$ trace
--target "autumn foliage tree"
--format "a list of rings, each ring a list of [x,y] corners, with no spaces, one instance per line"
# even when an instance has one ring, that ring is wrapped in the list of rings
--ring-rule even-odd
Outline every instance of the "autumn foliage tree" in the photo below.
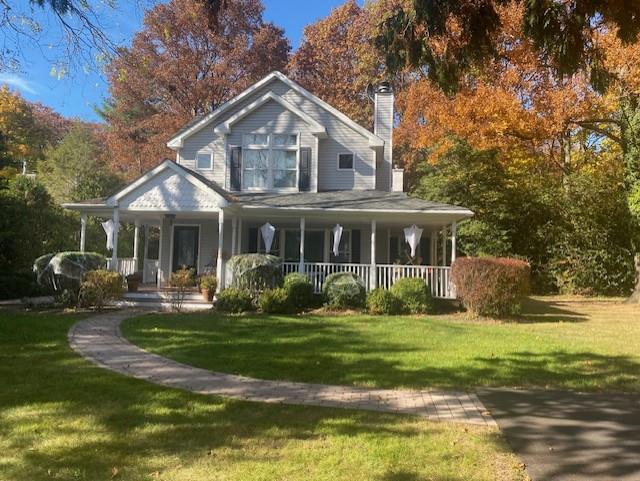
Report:
[[[372,124],[373,108],[366,96],[367,85],[381,79],[383,75],[382,67],[376,51],[371,48],[370,38],[375,24],[373,4],[362,8],[353,0],[347,0],[344,4],[332,10],[329,16],[305,27],[302,42],[291,58],[288,68],[291,77],[309,90],[365,127],[370,128]]]
[[[271,71],[282,69],[286,64],[290,46],[280,29],[262,19],[263,7],[260,0],[228,0],[218,14],[217,28],[211,29],[205,4],[197,0],[172,0],[166,4],[158,5],[146,13],[142,30],[135,35],[131,47],[120,51],[119,56],[108,65],[107,70],[111,98],[103,113],[109,124],[108,141],[114,166],[130,177],[138,175],[172,153],[164,146],[172,134],[196,114],[205,114],[228,100]]]

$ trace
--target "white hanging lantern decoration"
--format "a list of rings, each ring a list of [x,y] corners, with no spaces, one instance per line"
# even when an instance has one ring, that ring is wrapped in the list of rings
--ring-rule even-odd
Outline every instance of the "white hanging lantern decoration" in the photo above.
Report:
[[[405,240],[409,244],[411,252],[411,258],[415,257],[416,253],[416,249],[420,242],[421,236],[423,232],[423,229],[419,228],[415,224],[410,227],[404,228]]]
[[[268,222],[262,225],[260,229],[265,248],[265,253],[269,254],[271,249],[274,237],[275,231],[277,229]]]
[[[333,247],[332,251],[334,256],[337,257],[339,256],[339,247],[343,231],[343,227],[341,225],[337,224],[336,225],[333,229]]]
[[[113,250],[114,244],[114,223],[112,218],[101,224],[106,234],[106,248],[109,250]]]

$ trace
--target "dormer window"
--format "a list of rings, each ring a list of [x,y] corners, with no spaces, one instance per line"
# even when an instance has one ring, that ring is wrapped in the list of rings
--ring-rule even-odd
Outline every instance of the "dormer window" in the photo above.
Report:
[[[243,162],[243,188],[249,190],[268,190],[293,189],[297,187],[298,164],[298,134],[266,134],[256,133],[244,135],[242,152]]]

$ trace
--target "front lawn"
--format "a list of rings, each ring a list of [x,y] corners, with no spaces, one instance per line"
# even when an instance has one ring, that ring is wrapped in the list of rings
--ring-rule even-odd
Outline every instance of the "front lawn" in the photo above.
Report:
[[[429,479],[441,481],[493,480],[514,481],[523,479],[524,473],[496,430],[486,428],[427,422],[424,418],[329,409],[256,404],[205,396],[164,388],[116,374],[94,366],[77,355],[67,346],[67,330],[80,316],[52,313],[21,313],[0,310],[0,481],[79,480],[95,481],[142,480],[406,480]]]
[[[124,333],[132,342],[149,350],[185,363],[217,371],[242,374],[259,378],[367,386],[420,388],[427,386],[450,388],[473,388],[477,386],[518,386],[560,388],[591,391],[607,390],[640,392],[640,307],[613,300],[538,298],[528,302],[521,321],[505,323],[469,320],[463,314],[419,317],[393,317],[358,315],[342,315],[266,316],[262,315],[224,316],[211,313],[149,315],[126,321],[123,325]]]

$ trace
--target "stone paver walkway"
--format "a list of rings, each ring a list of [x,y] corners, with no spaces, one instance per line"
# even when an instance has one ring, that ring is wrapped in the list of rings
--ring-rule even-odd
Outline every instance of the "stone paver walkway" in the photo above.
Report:
[[[122,321],[139,313],[130,310],[97,315],[75,324],[70,330],[68,336],[71,347],[84,357],[102,367],[130,376],[165,386],[182,389],[203,394],[223,396],[250,401],[367,410],[419,415],[431,420],[482,425],[496,427],[496,423],[475,394],[460,392],[372,389],[292,382],[262,380],[210,371],[186,365],[143,350],[127,341],[121,334],[119,326]]]

